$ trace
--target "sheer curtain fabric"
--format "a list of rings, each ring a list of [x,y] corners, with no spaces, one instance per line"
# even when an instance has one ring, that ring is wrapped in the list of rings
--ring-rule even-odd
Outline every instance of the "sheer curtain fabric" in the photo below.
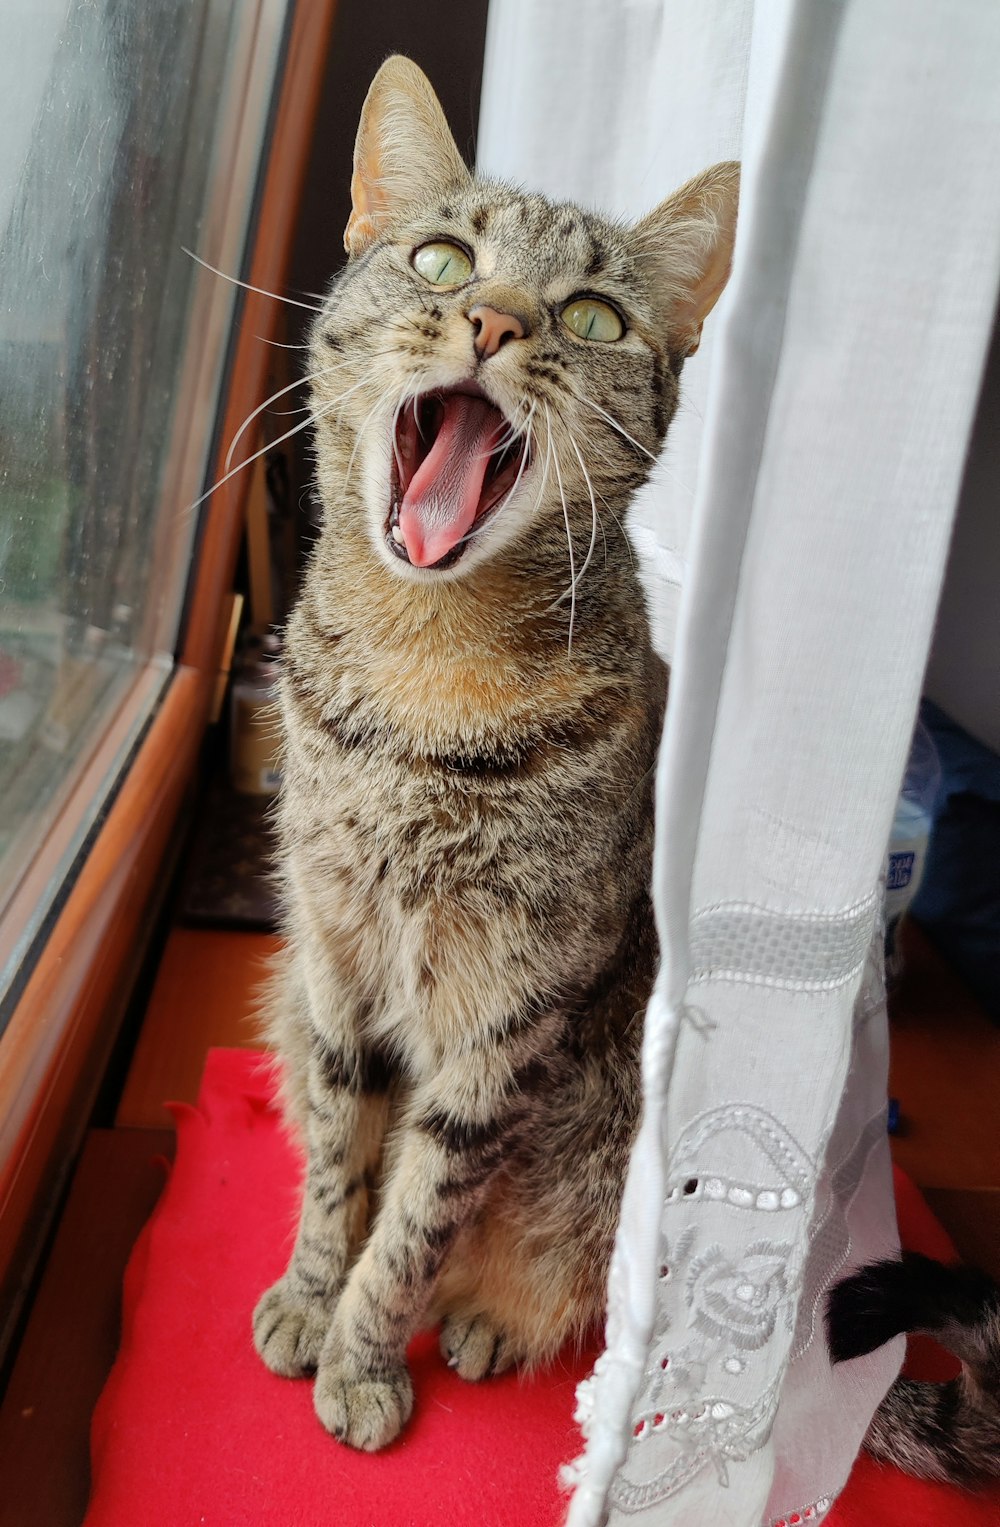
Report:
[[[884,1117],[887,1044],[881,965],[879,876],[918,699],[1000,274],[1000,91],[1000,7],[962,0],[943,8],[932,0],[621,0],[492,0],[479,155],[483,169],[631,216],[646,210],[688,175],[719,158],[742,156],[746,173],[733,278],[703,348],[684,373],[685,409],[674,424],[664,463],[635,510],[659,646],[673,658],[671,697],[658,774],[654,892],[664,959],[644,1031],[645,1114],[627,1185],[609,1292],[607,1349],[580,1399],[586,1449],[572,1473],[571,1527],[606,1522],[749,1527],[823,1516],[845,1481],[871,1414],[899,1368],[900,1343],[834,1371],[820,1325],[825,1291],[845,1269],[896,1247]]]

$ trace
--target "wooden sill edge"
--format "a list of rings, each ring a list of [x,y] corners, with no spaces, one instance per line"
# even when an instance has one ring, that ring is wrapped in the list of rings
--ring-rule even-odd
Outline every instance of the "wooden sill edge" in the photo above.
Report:
[[[134,951],[145,941],[148,915],[185,793],[194,778],[215,676],[179,666],[95,844],[70,893],[0,1043],[0,1117],[5,1121],[0,1154],[0,1289],[16,1274],[22,1239],[40,1193],[58,1160],[75,1154],[88,1109],[80,1093],[95,1093],[118,1016],[121,973],[131,968]],[[78,1116],[77,1138],[65,1139],[66,1124]]]
[[[155,718],[28,981],[0,1044],[0,1357],[11,1299],[39,1242],[39,1208],[75,1155],[119,1019],[123,987],[134,972],[136,946],[147,931],[158,879],[169,853],[184,795],[196,777],[198,756],[211,705],[243,522],[246,486],[237,478],[238,491],[212,502],[194,576],[189,620],[181,646],[181,658]],[[296,4],[255,229],[250,282],[277,291],[284,281],[335,12],[335,0]],[[266,377],[267,349],[258,339],[273,328],[275,303],[247,293],[226,400],[220,462],[228,439],[260,401]]]
[[[53,886],[60,887],[87,842],[88,821],[91,833],[100,821],[101,808],[113,792],[135,746],[169,683],[172,670],[167,664],[152,661],[139,668],[119,695],[100,732],[87,739],[88,746],[78,762],[79,773],[66,784],[62,799],[0,913],[0,966],[16,982],[19,963],[29,958],[40,908],[46,910]],[[7,1120],[0,1114],[0,1156],[2,1160]]]

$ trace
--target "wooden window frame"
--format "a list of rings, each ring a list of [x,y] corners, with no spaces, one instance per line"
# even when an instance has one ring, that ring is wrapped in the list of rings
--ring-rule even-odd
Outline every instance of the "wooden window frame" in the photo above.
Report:
[[[59,858],[69,824],[78,822],[149,705],[159,686],[159,700],[58,910],[0,1041],[0,1311],[14,1311],[58,1194],[86,1125],[156,913],[182,810],[197,782],[201,749],[222,659],[249,486],[249,473],[236,476],[209,501],[201,522],[177,662],[168,677],[150,664],[70,794],[26,878],[30,893],[41,894]],[[300,0],[293,6],[251,238],[248,284],[278,293],[283,289],[332,32],[336,0]],[[236,313],[236,333],[216,452],[216,472],[221,477],[226,444],[264,396],[268,365],[267,339],[278,329],[280,303],[247,290]]]

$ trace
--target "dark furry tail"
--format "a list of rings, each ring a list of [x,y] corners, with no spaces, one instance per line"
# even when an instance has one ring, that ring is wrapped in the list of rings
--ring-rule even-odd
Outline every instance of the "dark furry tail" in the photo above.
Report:
[[[832,1361],[840,1362],[871,1352],[901,1332],[927,1332],[962,1361],[962,1375],[947,1383],[925,1383],[900,1378],[890,1390],[874,1418],[864,1443],[871,1455],[919,1477],[970,1485],[1000,1475],[1000,1289],[987,1275],[967,1267],[949,1267],[916,1253],[904,1253],[901,1260],[886,1260],[866,1266],[831,1289],[827,1307],[827,1335]]]

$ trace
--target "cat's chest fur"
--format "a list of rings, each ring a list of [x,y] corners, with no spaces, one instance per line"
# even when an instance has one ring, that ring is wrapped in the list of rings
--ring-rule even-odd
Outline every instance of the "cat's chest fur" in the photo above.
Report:
[[[356,588],[328,606],[329,579],[321,591],[308,589],[289,630],[284,699],[288,765],[281,815],[287,874],[300,917],[364,995],[371,1031],[404,1054],[416,1075],[432,1070],[449,1053],[537,998],[541,984],[556,993],[579,964],[578,936],[591,917],[601,923],[603,902],[614,889],[608,872],[608,839],[587,830],[599,790],[594,776],[631,772],[633,759],[608,746],[616,729],[632,733],[646,710],[638,673],[606,672],[585,657],[575,660],[511,602],[484,614],[488,600],[442,612],[372,606]]]

